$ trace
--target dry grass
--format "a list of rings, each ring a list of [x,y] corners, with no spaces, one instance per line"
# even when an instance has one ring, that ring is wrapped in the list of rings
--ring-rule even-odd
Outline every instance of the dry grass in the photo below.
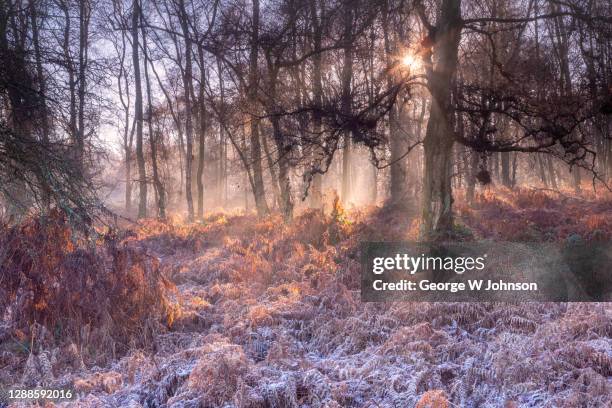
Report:
[[[322,407],[390,407],[521,406],[596,407],[609,405],[612,320],[610,304],[571,304],[415,303],[369,304],[359,301],[359,243],[365,241],[410,239],[415,231],[414,218],[403,212],[380,210],[346,212],[337,204],[331,214],[308,210],[286,226],[277,215],[261,220],[252,215],[208,215],[202,224],[186,225],[175,219],[168,222],[148,221],[128,235],[123,244],[146,250],[162,259],[159,269],[171,276],[178,289],[173,295],[181,306],[175,310],[170,331],[156,334],[152,350],[135,350],[97,375],[87,370],[77,376],[65,376],[54,381],[84,381],[92,387],[73,406],[187,406],[251,408]],[[521,228],[529,224],[537,235],[563,241],[569,233],[580,233],[587,239],[596,239],[593,228],[609,234],[609,201],[586,202],[572,199],[560,204],[555,197],[520,191],[481,195],[473,209],[459,203],[464,228],[475,238],[517,239]],[[114,373],[121,373],[121,381],[115,381],[105,388],[103,378],[117,378]],[[558,217],[570,219],[566,227],[551,222]]]
[[[171,309],[166,294],[173,285],[161,276],[158,259],[142,248],[122,242],[110,234],[102,237],[96,242],[73,232],[61,213],[56,212],[44,219],[31,219],[21,225],[4,229],[0,235],[0,261],[2,268],[0,275],[0,316],[5,316],[5,322],[15,340],[22,341],[27,352],[34,353],[70,342],[76,343],[83,356],[97,361],[123,354],[133,347],[145,347],[151,344],[154,335],[165,323]]]
[[[502,241],[562,241],[572,235],[577,235],[586,240],[607,242],[612,236],[612,197],[602,193],[601,197],[588,200],[578,197],[539,190],[525,188],[512,191],[506,189],[490,190],[477,195],[472,207],[460,200],[457,206],[460,220],[474,232],[477,238],[491,238]]]
[[[230,400],[236,393],[241,377],[245,375],[247,371],[248,362],[241,346],[224,342],[217,342],[204,346],[200,351],[201,355],[188,380],[188,387],[193,391],[197,392],[200,397],[201,404],[208,406],[220,406],[226,401]]]

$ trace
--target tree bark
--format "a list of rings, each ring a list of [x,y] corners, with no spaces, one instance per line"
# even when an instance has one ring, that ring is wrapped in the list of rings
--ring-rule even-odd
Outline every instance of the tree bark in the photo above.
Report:
[[[452,205],[453,201],[451,184],[453,167],[452,154],[454,140],[453,135],[451,100],[452,81],[457,68],[458,50],[462,26],[460,0],[443,0],[441,6],[438,22],[435,28],[435,44],[427,62],[427,81],[431,94],[432,100],[424,143],[424,153],[425,161],[422,212],[421,237],[427,240],[449,235],[452,231],[453,223]]]
[[[581,191],[581,179],[580,168],[576,166],[573,166],[575,167],[571,170],[573,175],[573,182],[574,192],[578,195]]]
[[[203,219],[204,213],[204,185],[203,181],[205,150],[205,136],[207,124],[206,119],[205,92],[206,74],[204,62],[204,51],[201,45],[198,48],[198,54],[201,78],[200,77],[199,100],[199,117],[200,121],[199,130],[199,141],[198,162],[196,179],[198,199],[197,215],[199,219]]]
[[[141,30],[143,47],[144,67],[144,73],[147,95],[148,114],[147,119],[150,146],[151,150],[151,163],[154,183],[157,201],[158,213],[158,217],[165,220],[166,214],[166,206],[165,189],[164,185],[161,181],[158,168],[158,156],[157,152],[158,144],[158,132],[154,132],[152,123],[153,119],[153,108],[151,90],[151,83],[148,68],[150,62],[149,58],[146,35],[143,17],[141,13]]]
[[[122,43],[120,47],[119,73],[117,79],[117,87],[119,99],[123,108],[124,112],[123,143],[123,148],[125,167],[125,212],[130,215],[132,202],[132,182],[131,177],[133,136],[135,131],[134,122],[130,128],[130,96],[128,79],[129,75],[125,66],[127,50],[126,43],[126,33],[122,30],[121,35]],[[123,77],[125,81],[125,90],[122,81]]]
[[[270,175],[272,183],[272,188],[274,199],[272,205],[273,209],[279,208],[277,206],[281,201],[280,186],[277,173],[276,174],[275,165],[276,163],[273,156],[271,152],[266,138],[263,138],[262,143],[263,147],[266,157],[268,168]]]
[[[147,186],[145,162],[143,148],[143,104],[139,53],[139,40],[138,27],[140,20],[140,5],[138,0],[134,0],[133,5],[131,26],[132,42],[132,54],[135,84],[135,110],[136,132],[136,154],[139,177],[139,203],[138,218],[143,218],[147,216]]]
[[[343,64],[341,77],[342,79],[342,104],[341,108],[345,118],[349,118],[352,112],[351,88],[351,84],[353,73],[353,34],[354,6],[352,0],[344,0],[344,31]],[[348,203],[351,193],[352,171],[351,167],[352,151],[351,135],[350,131],[344,131],[344,147],[342,159],[342,174],[341,197],[343,202]]]
[[[185,129],[186,149],[185,172],[185,178],[186,198],[188,209],[188,221],[192,222],[194,219],[194,207],[192,193],[193,155],[193,129],[192,114],[193,116],[191,94],[190,90],[192,85],[192,42],[189,30],[188,14],[186,12],[184,0],[179,0],[179,18],[184,40],[185,52],[185,66],[183,78],[183,85],[185,104]]]
[[[476,175],[478,171],[478,165],[479,161],[477,152],[473,150],[469,150],[469,161],[467,177],[467,184],[466,197],[467,201],[470,205],[473,204],[474,200],[476,184]]]
[[[32,42],[34,47],[34,51],[36,64],[36,74],[39,87],[38,91],[41,99],[41,125],[42,129],[41,140],[45,145],[49,143],[49,134],[50,130],[49,125],[48,111],[46,97],[47,93],[46,88],[46,79],[44,74],[41,50],[39,38],[39,31],[37,1],[32,1],[30,5],[30,14],[32,29]],[[40,180],[42,191],[42,207],[43,211],[48,211],[50,207],[50,202],[51,192],[46,174],[40,174]]]
[[[551,185],[553,189],[558,189],[558,187],[557,178],[552,159],[548,154],[546,157],[549,175],[549,180]]]
[[[76,82],[74,65],[70,51],[71,33],[71,19],[69,9],[68,1],[61,1],[59,4],[63,12],[65,24],[63,32],[63,56],[68,78],[68,86],[70,103],[69,104],[69,114],[68,125],[69,133],[77,156],[78,158],[78,145],[77,120],[77,113]]]
[[[405,160],[401,157],[405,148],[405,143],[402,136],[399,121],[401,112],[399,107],[394,105],[389,112],[388,122],[389,126],[389,134],[391,159],[389,193],[389,200],[392,205],[405,205],[407,201],[408,190],[407,179],[407,170]],[[392,57],[395,48],[393,45],[390,37],[388,1],[385,1],[382,21],[385,53],[388,67],[392,65]],[[389,77],[388,82],[389,87],[393,86],[391,77]]]
[[[288,140],[283,134],[281,130],[280,117],[279,113],[277,87],[278,83],[279,67],[275,63],[274,58],[270,50],[266,50],[266,56],[268,76],[268,83],[267,85],[269,98],[266,104],[272,127],[273,138],[277,150],[278,174],[278,181],[280,189],[280,208],[285,221],[290,221],[293,216],[293,208],[294,206],[291,191],[289,156],[291,153],[291,147]]]
[[[510,152],[500,152],[501,160],[501,180],[503,185],[508,188],[512,187],[511,175],[510,162]]]
[[[251,146],[251,154],[253,185],[253,193],[257,210],[259,216],[263,216],[269,214],[269,208],[266,201],[263,177],[261,143],[259,132],[259,120],[255,113],[251,117],[250,124]],[[259,32],[260,24],[260,7],[259,0],[253,0],[252,5],[252,25],[251,46],[249,60],[248,103],[249,109],[255,109],[258,105],[257,97],[259,84],[258,65]]]
[[[219,87],[220,91],[219,100],[220,105],[219,116],[220,154],[220,172],[221,180],[219,180],[219,193],[221,198],[221,202],[224,207],[227,203],[228,188],[227,181],[227,144],[224,126],[222,122],[225,121],[225,90],[223,74],[223,68],[219,57],[216,59],[219,79]]]
[[[512,164],[512,168],[511,187],[513,188],[516,186],[517,182],[517,178],[518,158],[519,152],[514,152],[513,157]]]
[[[547,178],[543,160],[541,154],[537,153],[536,154],[536,160],[538,164],[540,176],[540,178],[545,187],[548,188],[548,180]]]
[[[320,18],[317,15],[317,0],[310,0],[310,13],[312,25],[313,47],[314,54],[313,59],[312,87],[313,91],[313,101],[316,109],[313,113],[313,132],[316,137],[321,134],[322,128],[322,119],[319,109],[322,109],[323,99],[322,66],[322,56],[321,52],[322,40],[322,31]],[[313,208],[320,208],[322,204],[322,175],[316,172],[311,182],[310,193],[310,206]],[[323,11],[322,2],[320,9],[322,18]],[[319,165],[315,162],[313,166]],[[316,161],[315,156],[312,161]]]
[[[85,152],[85,114],[86,84],[86,74],[88,67],[89,33],[89,25],[91,13],[91,6],[88,0],[79,0],[79,54],[78,77],[78,110],[77,151],[79,162],[82,167],[82,171],[85,170],[83,161]]]

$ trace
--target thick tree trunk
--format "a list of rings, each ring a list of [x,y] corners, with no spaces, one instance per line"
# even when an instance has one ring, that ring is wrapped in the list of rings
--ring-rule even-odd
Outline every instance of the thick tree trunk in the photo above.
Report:
[[[269,214],[269,208],[266,201],[263,177],[261,146],[260,136],[257,122],[259,121],[253,118],[251,121],[251,151],[252,169],[254,186],[253,193],[258,216],[263,216]]]
[[[192,114],[193,116],[191,94],[190,90],[192,86],[192,42],[189,28],[188,15],[185,8],[184,0],[179,0],[180,13],[179,14],[181,27],[184,39],[185,53],[185,68],[183,78],[183,82],[185,110],[185,129],[186,147],[185,170],[185,178],[186,198],[188,209],[188,220],[193,221],[195,216],[192,192],[193,158],[193,129]]]
[[[285,221],[290,221],[293,216],[293,211],[294,205],[292,197],[291,188],[290,173],[289,158],[290,150],[282,136],[279,123],[278,122],[278,116],[274,116],[272,120],[274,139],[275,140],[278,153],[278,181],[280,189],[280,208]]]
[[[290,168],[286,154],[284,154],[279,157],[279,177],[280,193],[281,209],[284,220],[288,222],[292,219],[294,206],[291,191],[290,172]]]
[[[258,215],[263,216],[269,214],[269,208],[266,201],[263,177],[261,145],[259,130],[259,119],[253,114],[250,121],[251,147],[251,155],[253,186],[253,192]],[[250,109],[255,109],[258,104],[257,98],[259,82],[258,65],[259,29],[260,23],[259,19],[260,13],[260,9],[259,0],[253,0],[252,10],[253,14],[252,19],[252,27],[251,46],[249,62],[249,74],[248,105]]]
[[[37,80],[39,88],[38,91],[41,98],[41,107],[42,115],[41,119],[42,131],[42,138],[43,142],[48,143],[49,139],[49,122],[46,97],[47,93],[46,88],[46,79],[44,74],[41,50],[39,36],[38,9],[37,11],[38,1],[32,1],[30,7],[31,5],[32,42],[33,42],[35,56]]]
[[[272,206],[273,209],[277,209],[281,199],[279,179],[278,180],[278,175],[275,169],[276,165],[276,162],[270,150],[268,145],[267,138],[263,138],[262,142],[267,162],[268,170],[269,171],[272,183],[272,190],[274,198]]]
[[[453,201],[451,184],[453,164],[452,155],[454,139],[453,137],[451,101],[450,89],[452,89],[451,83],[457,67],[458,51],[462,25],[460,0],[443,0],[435,33],[435,43],[431,62],[432,66],[427,67],[427,79],[432,98],[430,112],[424,144],[425,167],[424,176],[421,235],[423,239],[435,239],[450,234],[453,226],[453,218],[452,205]]]
[[[139,178],[139,205],[138,218],[143,218],[147,216],[147,187],[145,163],[143,147],[143,102],[140,70],[139,47],[139,40],[138,27],[140,19],[140,5],[138,0],[134,0],[133,5],[131,26],[132,42],[132,53],[134,73],[135,89],[135,110],[136,132],[136,155]]]
[[[422,234],[424,238],[432,238],[436,235],[449,233],[452,229],[453,222],[452,205],[453,201],[451,184],[453,167],[452,154],[453,142],[445,111],[439,107],[437,102],[433,102],[424,143],[425,163],[425,171],[424,178]]]
[[[46,97],[47,93],[46,88],[46,79],[44,74],[41,50],[39,38],[39,30],[37,2],[33,0],[30,5],[30,13],[32,29],[32,42],[34,47],[34,51],[36,64],[36,73],[38,85],[38,90],[41,100],[41,121],[42,129],[41,140],[46,145],[49,141],[49,122]],[[48,211],[50,207],[50,203],[51,191],[45,174],[41,174],[40,178],[40,182],[42,189],[42,207],[43,211]]]

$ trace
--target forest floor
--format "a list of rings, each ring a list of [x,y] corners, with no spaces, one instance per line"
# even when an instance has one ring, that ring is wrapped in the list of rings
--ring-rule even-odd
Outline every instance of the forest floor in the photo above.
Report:
[[[44,385],[69,387],[78,391],[78,400],[64,405],[83,407],[437,407],[612,407],[612,303],[364,303],[360,301],[359,242],[382,240],[408,240],[416,238],[418,225],[408,213],[376,208],[345,212],[337,206],[330,214],[307,210],[286,226],[278,215],[262,219],[242,214],[214,214],[195,225],[150,220],[126,233],[121,240],[153,257],[168,280],[167,298],[170,305],[163,327],[141,332],[150,337],[145,347],[128,346],[124,355],[113,357],[108,347],[88,351],[72,343],[31,354],[2,351],[0,383],[25,384],[37,375]],[[574,233],[588,240],[610,240],[612,232],[612,199],[580,198],[533,190],[479,195],[472,208],[458,201],[458,233],[466,240],[485,237],[500,240],[563,240]],[[108,356],[105,361],[95,361],[87,356],[96,354]]]

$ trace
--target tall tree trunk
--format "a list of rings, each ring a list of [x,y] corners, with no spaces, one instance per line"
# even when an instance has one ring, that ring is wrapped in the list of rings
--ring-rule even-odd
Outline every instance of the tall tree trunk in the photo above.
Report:
[[[132,182],[131,178],[132,162],[131,164],[133,139],[135,128],[134,124],[130,125],[130,92],[128,78],[128,74],[125,65],[127,51],[126,40],[126,32],[122,30],[121,35],[122,44],[120,49],[121,51],[119,64],[119,74],[117,78],[117,87],[119,99],[122,105],[124,111],[123,148],[125,167],[125,212],[130,215],[132,200]],[[125,80],[125,89],[122,81],[123,77]]]
[[[278,153],[278,164],[279,168],[278,175],[278,181],[280,188],[280,201],[281,211],[286,222],[289,221],[293,218],[293,211],[294,205],[291,190],[290,171],[289,160],[290,148],[284,139],[280,129],[280,124],[277,115],[274,115],[272,121],[274,140],[275,140]]]
[[[551,157],[548,155],[546,158],[548,168],[549,176],[549,180],[551,185],[553,189],[558,189],[557,177],[555,171],[553,162]]]
[[[398,107],[394,106],[389,112],[389,129],[391,160],[390,173],[390,185],[389,189],[390,197],[390,202],[395,205],[406,205],[408,197],[408,178],[406,162],[401,156],[405,154],[406,144],[399,123],[400,113]]]
[[[46,79],[44,75],[42,57],[40,45],[39,33],[38,12],[37,8],[39,1],[32,1],[31,6],[30,4],[31,10],[32,39],[34,50],[36,65],[36,69],[37,79],[39,87],[38,91],[41,98],[41,105],[42,116],[41,120],[42,130],[42,139],[44,143],[49,143],[49,123],[46,97],[47,93],[46,88]]]
[[[262,143],[267,160],[267,164],[271,179],[272,183],[272,188],[274,199],[272,206],[273,209],[277,208],[277,203],[278,205],[281,201],[280,186],[277,173],[275,169],[276,162],[271,151],[270,151],[268,143],[267,138],[263,138]]]
[[[422,210],[422,219],[421,234],[423,239],[434,239],[440,236],[446,236],[452,231],[453,223],[452,205],[453,201],[451,184],[453,163],[452,164],[453,136],[451,98],[452,81],[457,68],[458,50],[462,25],[460,0],[442,0],[438,22],[435,28],[435,43],[426,68],[428,86],[430,90],[432,99],[426,133],[424,140],[424,153],[425,161]]]
[[[418,153],[414,159],[415,163],[412,169],[412,174],[411,176],[413,180],[413,189],[409,190],[409,194],[412,191],[412,196],[416,198],[420,195],[423,187],[422,181],[424,177],[424,159],[422,154]],[[428,105],[427,98],[423,96],[421,99],[421,110],[416,125],[415,134],[419,140],[423,137],[423,127],[425,115],[428,109]]]
[[[342,97],[341,108],[344,116],[348,118],[352,113],[351,83],[353,74],[353,33],[354,5],[352,0],[344,0],[343,10],[344,14],[344,29],[343,64],[341,77],[342,83]],[[342,173],[341,200],[348,203],[351,193],[352,174],[351,170],[352,151],[351,134],[348,130],[344,132],[344,147],[342,159]]]
[[[32,41],[34,48],[37,80],[39,87],[38,91],[41,99],[41,140],[46,145],[49,141],[49,124],[48,111],[46,97],[47,93],[46,88],[46,79],[44,75],[42,57],[39,38],[38,5],[38,1],[32,1],[30,5],[30,13],[32,29]],[[40,181],[42,188],[42,207],[45,212],[50,208],[50,201],[51,191],[45,174],[41,174]]]
[[[77,150],[79,161],[83,172],[85,170],[83,166],[85,143],[85,114],[86,84],[86,75],[88,67],[89,33],[89,25],[91,13],[91,6],[88,0],[79,0],[79,54],[78,77],[78,113]]]
[[[193,114],[191,94],[190,90],[192,86],[192,44],[191,35],[189,31],[189,17],[186,11],[184,0],[179,0],[179,18],[184,40],[185,52],[185,66],[183,78],[183,85],[185,104],[185,133],[186,145],[185,178],[186,198],[188,209],[188,219],[191,223],[195,217],[192,193],[193,157],[193,125],[192,118]]]
[[[158,213],[158,217],[165,220],[166,214],[166,209],[165,188],[160,178],[158,167],[158,156],[157,152],[158,144],[158,137],[159,131],[154,131],[152,123],[153,119],[153,108],[151,90],[151,83],[148,68],[150,62],[148,53],[147,40],[143,16],[141,12],[141,30],[143,47],[144,67],[144,73],[147,95],[147,101],[148,109],[147,120],[150,146],[151,150],[151,163],[154,183],[157,201]]]
[[[546,175],[546,171],[544,166],[544,162],[541,155],[542,154],[536,153],[536,159],[538,163],[540,175],[540,178],[545,187],[548,188],[549,183]]]
[[[501,160],[501,180],[503,185],[508,188],[512,188],[512,184],[510,170],[510,152],[500,152]]]
[[[513,188],[516,186],[517,182],[517,178],[518,158],[519,152],[515,152],[513,155],[512,166],[511,186]]]
[[[388,118],[391,159],[390,173],[389,198],[390,203],[394,205],[405,205],[407,197],[407,170],[405,160],[401,157],[405,148],[399,122],[401,112],[399,107],[395,105],[390,109]],[[395,51],[394,43],[392,45],[391,34],[389,24],[389,18],[388,1],[384,1],[383,20],[382,21],[385,53],[388,67],[392,65],[392,58]],[[389,77],[388,82],[389,87],[393,86],[391,77]]]
[[[289,156],[291,153],[291,147],[281,130],[280,117],[280,111],[277,100],[278,98],[277,91],[279,68],[275,63],[274,57],[267,49],[266,56],[268,75],[268,83],[267,85],[269,98],[269,102],[266,104],[272,126],[273,136],[277,151],[278,157],[278,181],[280,189],[280,208],[285,221],[290,221],[293,216],[293,208],[294,206],[291,191]]]
[[[573,175],[573,182],[574,192],[578,195],[581,191],[581,179],[580,168],[576,166],[573,166],[575,167],[571,170]]]
[[[560,67],[560,75],[561,93],[564,97],[569,98],[573,95],[572,86],[571,70],[569,64],[569,37],[568,30],[565,24],[563,17],[558,17],[553,20],[556,40],[556,50],[558,55]],[[575,193],[579,193],[581,188],[580,185],[580,174],[579,167],[570,168],[573,178],[573,185]],[[553,12],[559,12],[560,10],[559,5],[551,1],[550,5]]]
[[[491,172],[492,176],[495,181],[496,182],[500,180],[499,162],[500,154],[499,152],[492,152],[491,154],[491,158],[490,162],[491,166]]]
[[[475,150],[469,150],[469,162],[467,176],[467,184],[466,197],[467,201],[470,205],[473,204],[474,200],[476,184],[476,177],[478,170],[478,165],[479,161],[478,154]]]
[[[350,137],[350,133],[348,130],[344,135],[345,142],[342,157],[342,166],[341,193],[341,197],[342,201],[348,204],[348,202],[351,196],[351,181],[352,176],[351,172],[352,156],[352,145]]]
[[[132,52],[135,86],[135,110],[136,132],[136,152],[139,177],[139,205],[138,218],[143,218],[147,216],[147,186],[145,162],[143,147],[143,104],[139,52],[139,40],[138,27],[140,20],[140,14],[141,10],[138,0],[134,0],[133,5],[131,26],[132,42]]]
[[[203,177],[204,169],[205,147],[205,134],[207,125],[206,120],[205,92],[206,76],[206,72],[204,62],[204,51],[202,46],[198,46],[198,54],[201,78],[200,77],[199,98],[199,117],[200,121],[199,130],[199,140],[198,163],[196,181],[197,186],[198,202],[197,213],[199,219],[203,219],[204,213],[204,188]]]
[[[293,210],[294,206],[291,191],[290,168],[286,154],[279,159],[279,180],[281,196],[281,209],[283,216],[284,220],[287,222],[291,220],[293,216]]]
[[[63,12],[65,23],[63,33],[63,52],[64,62],[66,67],[68,79],[69,99],[69,121],[68,125],[70,137],[74,146],[75,152],[78,158],[78,144],[79,146],[77,128],[77,107],[75,70],[70,50],[71,34],[71,19],[69,5],[67,1],[61,1],[59,4]]]
[[[227,203],[228,186],[227,183],[227,144],[224,124],[221,122],[225,121],[225,90],[221,60],[217,56],[217,67],[219,79],[219,87],[220,91],[219,100],[220,105],[219,114],[220,156],[220,169],[221,179],[219,183],[219,192],[222,204],[224,207]]]
[[[376,205],[378,201],[378,193],[379,195],[378,186],[378,168],[374,165],[370,166],[371,171],[372,183],[372,187],[370,199],[370,203],[373,205]]]
[[[263,216],[269,214],[269,209],[266,201],[263,177],[261,146],[261,142],[259,132],[259,120],[254,113],[250,121],[251,149],[252,174],[253,182],[253,192],[258,215]],[[252,26],[251,45],[249,63],[249,73],[248,106],[252,109],[256,110],[258,105],[257,97],[259,84],[258,65],[259,32],[260,26],[260,7],[259,0],[252,0]]]
[[[323,99],[322,68],[322,56],[321,52],[322,42],[322,36],[321,21],[317,14],[317,0],[310,0],[310,15],[312,24],[313,48],[314,53],[313,60],[312,85],[313,89],[313,101],[316,108],[313,114],[313,132],[316,138],[321,134],[322,128],[322,121],[320,109],[322,109]],[[313,208],[320,208],[322,204],[322,174],[316,173],[313,177],[309,195],[310,199],[310,206]],[[320,12],[323,18],[323,3],[321,3]],[[317,157],[313,157],[314,162]],[[312,165],[317,166],[316,162]]]

